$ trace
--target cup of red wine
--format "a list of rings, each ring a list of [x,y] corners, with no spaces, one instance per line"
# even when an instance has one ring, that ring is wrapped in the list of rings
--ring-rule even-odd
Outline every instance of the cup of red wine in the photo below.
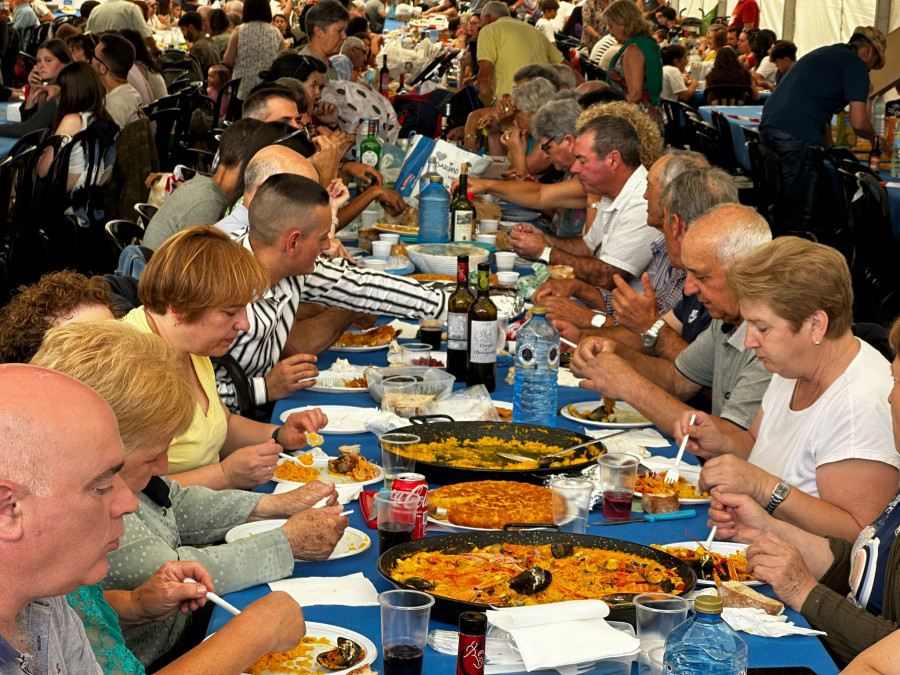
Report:
[[[384,675],[420,675],[422,671],[424,654],[431,608],[435,598],[423,592],[412,590],[391,590],[380,593],[378,599],[381,609],[381,622],[384,668]]]
[[[379,553],[381,554],[393,547],[412,540],[418,505],[418,500],[408,498],[408,493],[379,492],[375,497],[375,504],[379,541]]]
[[[442,342],[443,326],[441,321],[437,319],[420,319],[418,339],[422,342],[430,345],[433,351],[440,351]]]
[[[631,509],[637,470],[639,462],[638,458],[632,455],[623,453],[607,453],[599,457],[597,461],[600,469],[603,503],[602,511],[605,518],[615,520],[628,519],[631,515]]]

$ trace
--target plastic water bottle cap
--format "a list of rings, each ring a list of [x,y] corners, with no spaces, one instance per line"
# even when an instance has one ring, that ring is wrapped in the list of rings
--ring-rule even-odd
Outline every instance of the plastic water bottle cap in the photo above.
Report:
[[[721,614],[723,610],[723,602],[721,598],[717,596],[707,595],[701,595],[696,598],[694,602],[695,611],[710,614]]]
[[[533,306],[532,309],[532,314],[534,315],[538,315],[542,316],[546,314],[546,308],[542,306]]]

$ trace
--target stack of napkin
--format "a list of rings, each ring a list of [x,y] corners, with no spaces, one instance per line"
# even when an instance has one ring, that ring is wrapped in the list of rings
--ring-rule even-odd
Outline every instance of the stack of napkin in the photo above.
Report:
[[[327,605],[360,606],[378,606],[378,592],[372,583],[361,572],[342,577],[316,577],[290,578],[268,583],[271,590],[287,592],[300,606]]]
[[[609,613],[609,606],[601,600],[581,600],[542,605],[502,609],[487,612],[488,622],[509,633],[514,639],[527,671],[565,665],[594,662],[603,659],[634,655],[640,650],[640,643],[636,638],[609,626],[604,619]]]

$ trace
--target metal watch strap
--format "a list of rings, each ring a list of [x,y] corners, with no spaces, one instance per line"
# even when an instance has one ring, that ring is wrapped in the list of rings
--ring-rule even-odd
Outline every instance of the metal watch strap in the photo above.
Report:
[[[662,328],[665,324],[665,319],[660,318],[646,331],[641,336],[643,344],[649,348],[655,346],[658,340],[659,334]]]
[[[550,259],[552,250],[552,246],[548,246],[543,249],[538,261],[548,265],[550,264]]]
[[[765,507],[767,513],[772,514],[777,507],[785,500],[789,493],[791,488],[790,484],[782,480],[775,487],[768,503]]]

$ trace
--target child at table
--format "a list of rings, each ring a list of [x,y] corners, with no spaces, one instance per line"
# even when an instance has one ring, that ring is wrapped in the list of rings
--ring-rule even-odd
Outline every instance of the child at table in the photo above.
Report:
[[[230,69],[221,63],[210,67],[208,73],[208,83],[207,94],[214,101],[218,100],[219,93],[227,82],[230,80]],[[222,98],[219,113],[219,118],[224,120],[230,102],[231,94],[227,92]]]

